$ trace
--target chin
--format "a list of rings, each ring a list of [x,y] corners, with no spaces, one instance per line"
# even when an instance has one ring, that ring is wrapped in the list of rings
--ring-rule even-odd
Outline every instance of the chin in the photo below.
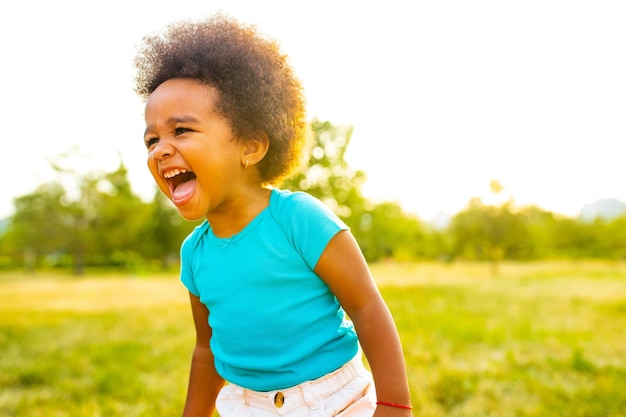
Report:
[[[179,207],[177,207],[178,212],[185,220],[192,221],[196,221],[205,218],[205,214],[203,213],[198,213],[191,210],[186,210]]]

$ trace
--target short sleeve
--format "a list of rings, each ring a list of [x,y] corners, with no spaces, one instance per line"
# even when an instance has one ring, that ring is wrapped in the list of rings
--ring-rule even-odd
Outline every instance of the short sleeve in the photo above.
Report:
[[[292,245],[301,255],[310,268],[314,269],[331,239],[340,231],[349,229],[345,223],[320,201],[307,193],[299,192],[280,191],[281,200],[277,206],[277,211],[276,215],[285,235]]]
[[[193,270],[195,249],[198,243],[198,240],[208,226],[206,221],[194,229],[194,231],[182,242],[180,253],[181,264],[180,275],[180,280],[190,293],[199,296],[200,294],[196,285]]]

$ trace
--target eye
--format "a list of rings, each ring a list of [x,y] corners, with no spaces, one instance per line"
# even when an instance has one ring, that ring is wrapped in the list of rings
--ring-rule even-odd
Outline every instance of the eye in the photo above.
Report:
[[[175,128],[174,132],[176,136],[181,135],[187,132],[191,131],[191,129],[183,127],[178,127],[176,128]]]
[[[145,145],[147,149],[150,149],[153,145],[157,143],[159,139],[155,137],[151,138],[149,138],[145,139]]]

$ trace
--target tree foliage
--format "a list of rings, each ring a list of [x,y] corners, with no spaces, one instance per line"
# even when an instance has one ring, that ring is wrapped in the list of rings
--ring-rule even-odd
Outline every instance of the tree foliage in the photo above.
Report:
[[[351,168],[345,159],[345,155],[351,139],[352,127],[334,126],[329,121],[323,122],[314,120],[311,124],[313,139],[312,147],[306,170],[294,176],[283,183],[285,189],[305,191],[324,202],[345,221],[349,223],[356,221],[364,211],[367,202],[361,192],[361,188],[366,179],[365,173]]]
[[[27,270],[33,270],[37,265],[38,254],[52,255],[65,249],[64,236],[68,234],[71,220],[67,215],[65,208],[62,204],[65,196],[65,191],[58,183],[43,184],[33,193],[16,198],[14,202],[16,212],[9,223],[2,239],[3,242],[10,242],[9,249],[13,248],[18,249],[13,255],[21,259],[24,266]]]
[[[15,199],[15,213],[9,220],[7,228],[2,238],[3,242],[11,242],[0,246],[6,256],[13,260],[10,264],[21,264],[29,271],[39,266],[72,267],[77,275],[82,274],[86,266],[137,268],[155,260],[165,266],[176,254],[181,241],[193,225],[178,222],[179,228],[173,227],[173,218],[178,216],[173,207],[159,198],[150,203],[143,202],[132,190],[126,167],[121,163],[115,172],[101,174],[91,173],[81,175],[70,169],[61,169],[57,163],[53,165],[58,175],[57,181],[42,185],[33,192]],[[71,196],[61,183],[71,183],[75,195]]]

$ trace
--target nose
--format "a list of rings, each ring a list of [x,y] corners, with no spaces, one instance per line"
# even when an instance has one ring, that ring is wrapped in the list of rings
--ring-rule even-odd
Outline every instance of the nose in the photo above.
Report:
[[[167,158],[173,156],[175,152],[173,147],[165,140],[159,140],[152,150],[150,154],[151,158],[159,161]]]

